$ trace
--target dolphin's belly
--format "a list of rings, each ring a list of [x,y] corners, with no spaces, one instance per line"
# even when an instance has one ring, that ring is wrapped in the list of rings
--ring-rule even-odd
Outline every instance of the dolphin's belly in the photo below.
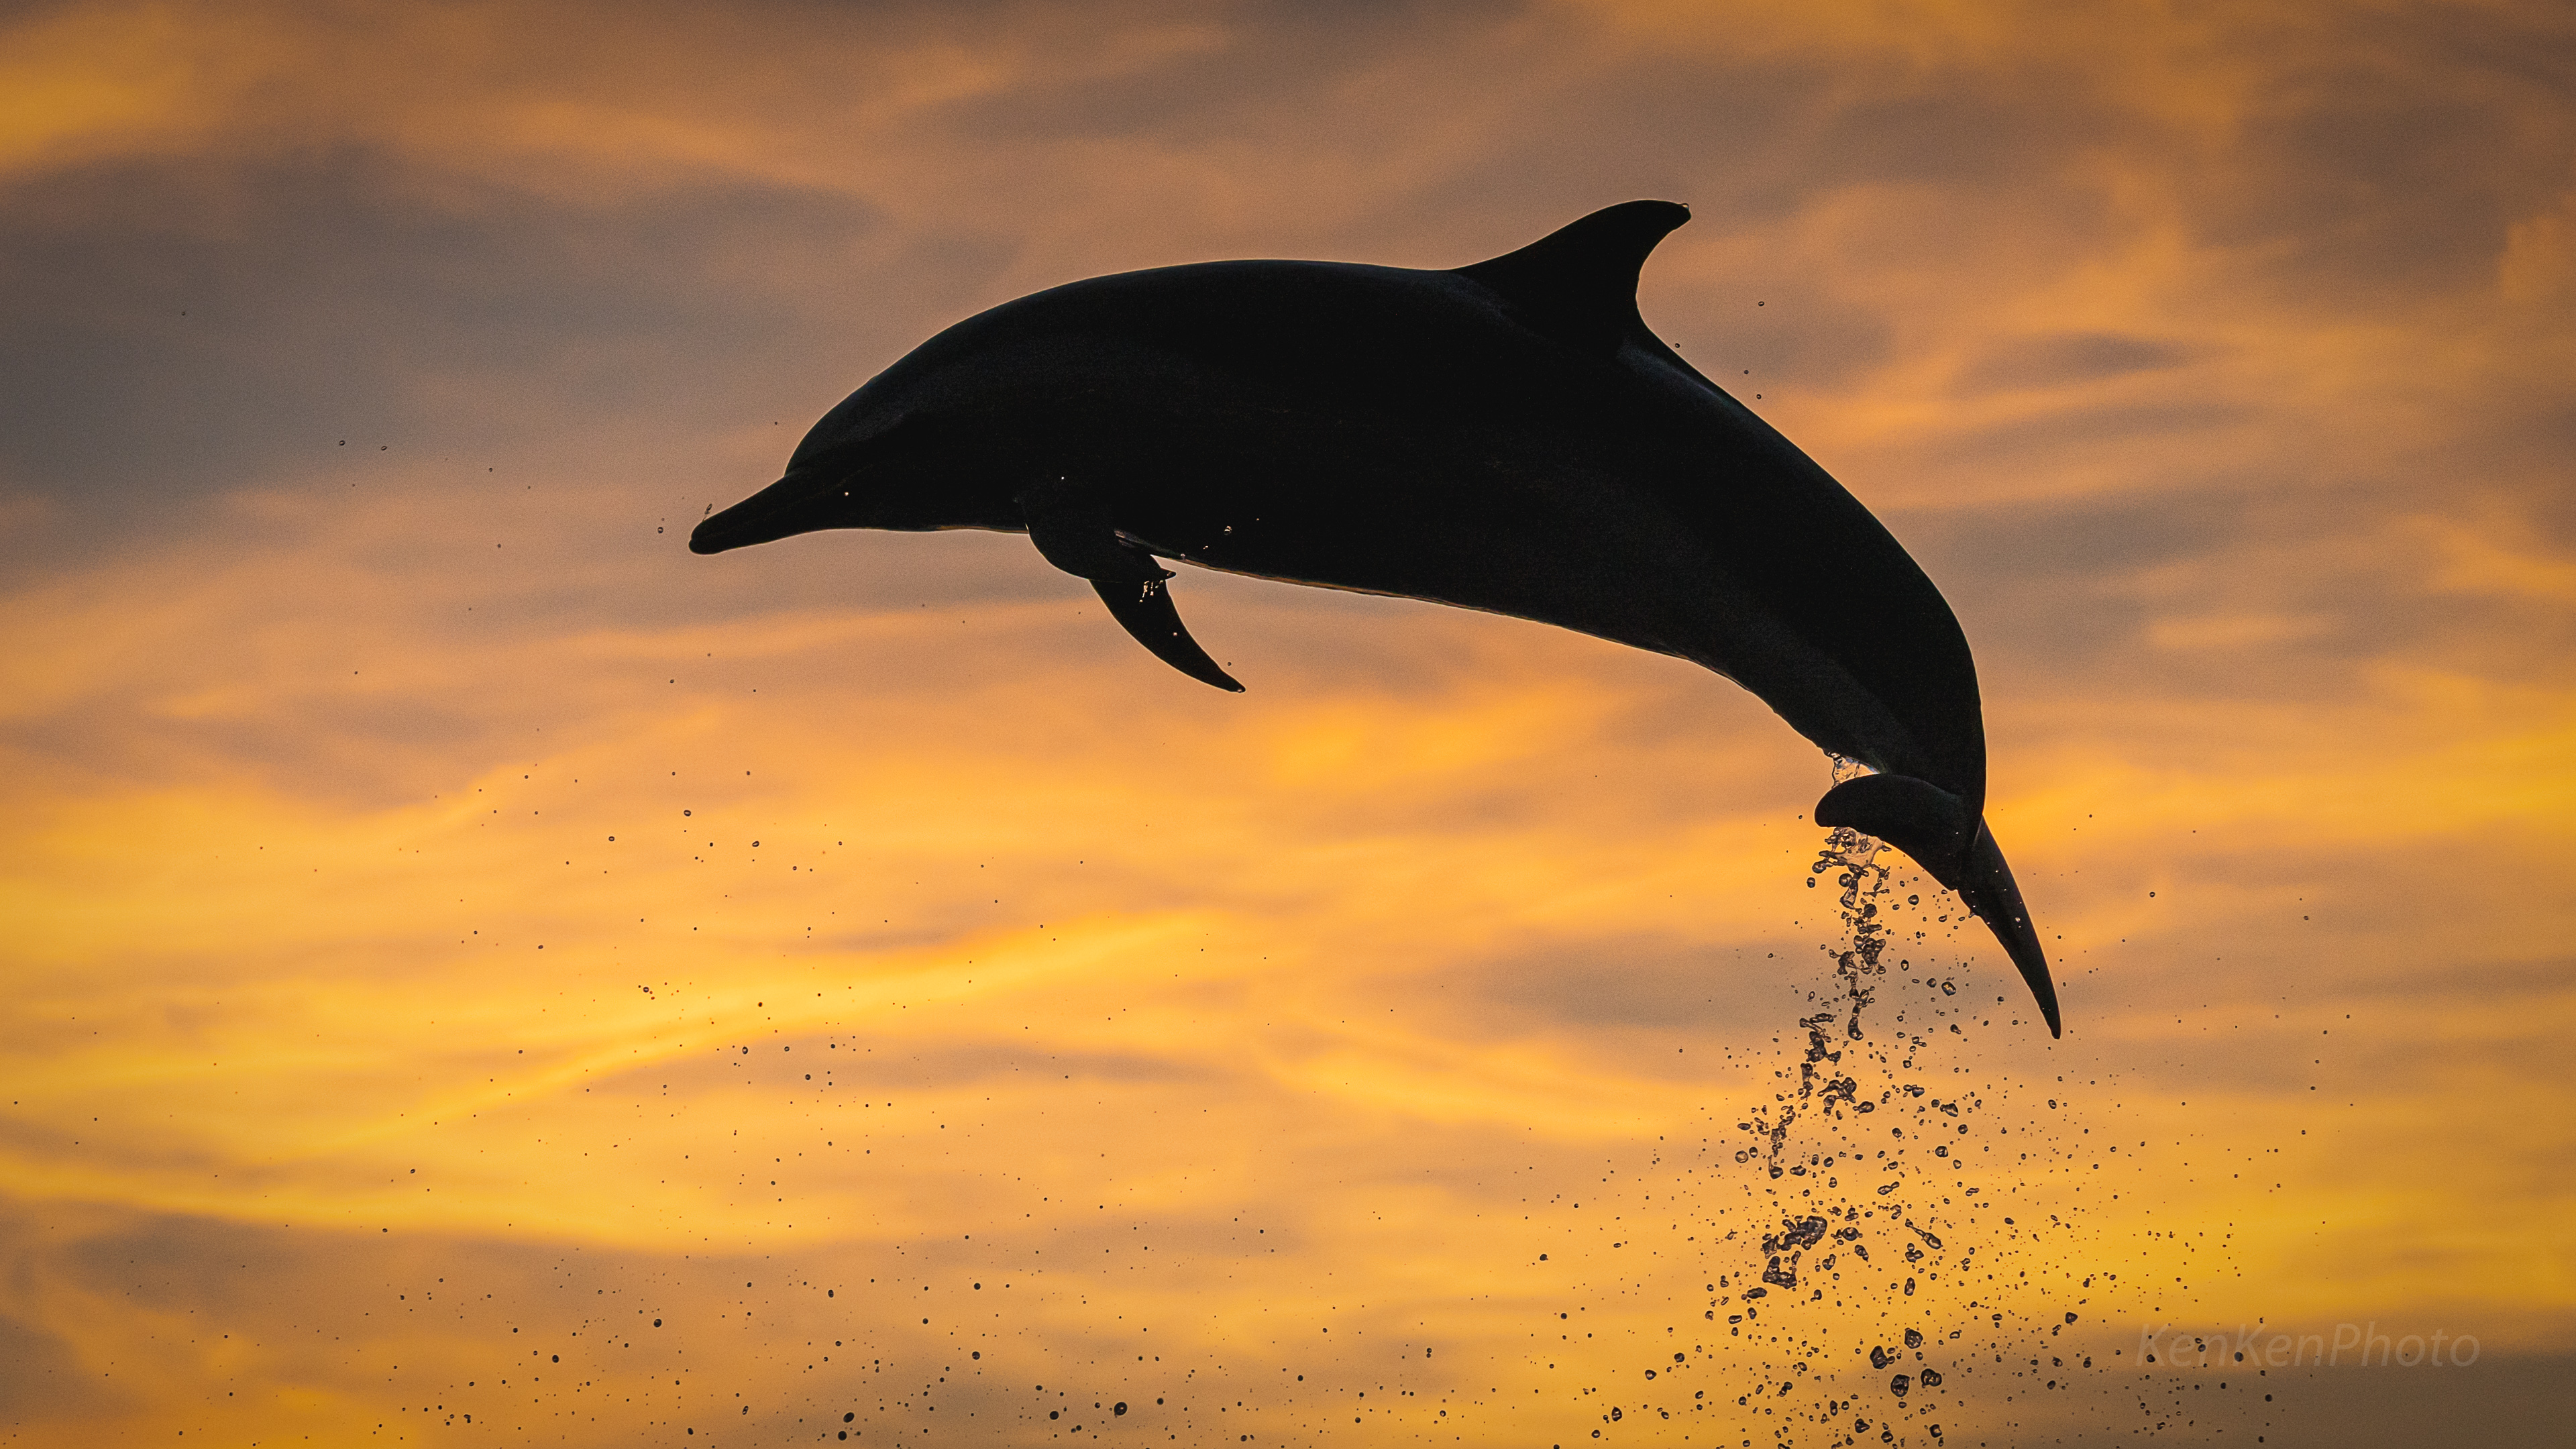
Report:
[[[1481,409],[1437,426],[1353,410],[1324,417],[1280,407],[1247,424],[1244,415],[1161,419],[1163,443],[1119,479],[1121,530],[1159,554],[1196,565],[1266,579],[1431,601],[1529,620],[1692,661],[1743,684],[1817,745],[1893,771],[1948,777],[1935,728],[1900,692],[1854,670],[1847,639],[1816,639],[1797,626],[1815,602],[1799,578],[1762,577],[1746,558],[1763,547],[1785,550],[1758,479],[1728,476],[1729,438],[1676,447],[1670,435],[1609,434],[1548,416],[1503,418]]]
[[[1651,647],[1656,590],[1604,588],[1604,581],[1644,566],[1669,570],[1667,577],[1710,577],[1716,562],[1664,511],[1604,470],[1495,436],[1436,438],[1371,428],[1344,417],[1311,429],[1281,428],[1251,447],[1230,430],[1173,427],[1168,452],[1118,479],[1121,529],[1159,553],[1201,566],[1287,582],[1413,597],[1535,618],[1582,613],[1604,635]]]

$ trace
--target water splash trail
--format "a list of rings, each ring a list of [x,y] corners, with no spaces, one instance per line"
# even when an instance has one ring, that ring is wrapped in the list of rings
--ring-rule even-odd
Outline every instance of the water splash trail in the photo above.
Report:
[[[1810,884],[1832,871],[1844,938],[1834,969],[1849,1011],[1841,1037],[1852,1044],[1864,1040],[1862,1014],[1874,1001],[1887,971],[1883,958],[1888,942],[1877,900],[1892,878],[1890,868],[1878,862],[1882,842],[1845,826],[1832,831],[1810,870]],[[1769,1178],[1779,1179],[1789,1171],[1780,1162],[1792,1126],[1810,1111],[1846,1105],[1862,1113],[1874,1108],[1857,1100],[1857,1079],[1840,1071],[1844,1050],[1828,1035],[1840,1008],[1802,1018],[1798,1025],[1808,1035],[1795,1095],[1771,1109],[1755,1109],[1754,1126],[1766,1142],[1762,1152]],[[1838,756],[1833,757],[1833,781],[1837,785],[1868,772],[1860,763]],[[1752,1151],[1737,1154],[1738,1162],[1751,1161]]]
[[[2060,1390],[2071,1363],[2041,1346],[2073,1323],[2084,1288],[2038,1248],[2071,1228],[2052,1212],[2017,1221],[2025,1180],[2066,1149],[2007,1116],[1983,1123],[1988,1104],[2021,1096],[2014,1082],[1935,1093],[1941,1064],[1916,1067],[1936,1029],[1949,1074],[1968,1066],[1949,1057],[1974,1022],[1955,982],[1918,949],[1894,959],[1898,938],[1926,947],[1966,915],[1937,897],[1927,919],[1899,924],[1906,909],[1924,907],[1920,894],[1900,894],[1893,861],[1874,837],[1836,828],[1809,867],[1809,888],[1832,883],[1839,937],[1823,945],[1833,964],[1797,1025],[1805,1039],[1794,1065],[1781,1063],[1771,1102],[1742,1114],[1736,1164],[1762,1167],[1753,1192],[1764,1216],[1759,1233],[1725,1234],[1739,1258],[1716,1269],[1705,1316],[1745,1383],[1734,1405],[1780,1442],[1943,1444],[1943,1417],[2004,1427],[2030,1389]],[[1834,760],[1836,784],[1867,772],[1853,760]],[[1890,987],[1908,988],[1872,1021],[1865,1020]],[[2009,1165],[1990,1153],[1999,1144],[2019,1150]]]

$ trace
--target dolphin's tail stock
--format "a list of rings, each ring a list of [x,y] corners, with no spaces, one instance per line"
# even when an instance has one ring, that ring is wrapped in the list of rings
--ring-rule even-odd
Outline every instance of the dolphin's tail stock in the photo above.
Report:
[[[1923,780],[1903,775],[1874,774],[1857,777],[1831,789],[1817,804],[1815,815],[1818,825],[1854,828],[1902,849],[1987,924],[2025,980],[2054,1038],[2062,1034],[2060,1010],[2046,958],[2006,858],[1982,819],[1972,819],[1959,797]]]

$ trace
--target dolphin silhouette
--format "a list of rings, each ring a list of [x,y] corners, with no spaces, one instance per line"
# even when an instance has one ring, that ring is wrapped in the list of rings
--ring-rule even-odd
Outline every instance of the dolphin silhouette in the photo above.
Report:
[[[1194,679],[1240,691],[1180,623],[1158,558],[1278,581],[1422,599],[1534,620],[1697,662],[1746,686],[1814,744],[1875,770],[1830,789],[1814,816],[1895,844],[1987,923],[2023,976],[2054,1036],[2061,1020],[2045,956],[2005,858],[1984,821],[1985,745],[1976,672],[1964,634],[1941,594],[1883,526],[1814,461],[1657,339],[1634,298],[1644,259],[1689,213],[1674,202],[1636,201],[1599,210],[1520,250],[1452,271],[1283,260],[1211,262],[1091,278],[1032,294],[956,323],[902,358],[826,414],[798,445],[781,480],[696,526],[689,547],[702,555],[829,528],[1025,531],[1048,563],[1091,582],[1113,616],[1150,651]]]

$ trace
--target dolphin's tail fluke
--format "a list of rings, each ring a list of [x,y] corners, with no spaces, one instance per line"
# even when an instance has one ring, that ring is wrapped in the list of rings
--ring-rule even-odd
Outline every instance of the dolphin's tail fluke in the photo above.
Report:
[[[1990,927],[2030,989],[2054,1039],[2062,1035],[2060,1010],[2045,954],[2009,866],[1991,833],[1981,822],[1960,883],[1955,888],[1964,903]]]
[[[1844,781],[1818,802],[1814,816],[1820,825],[1856,829],[1902,849],[1988,925],[2028,985],[2054,1037],[2062,1035],[2059,1007],[2043,950],[2009,866],[1984,822],[1973,818],[1959,797],[1924,780],[1897,774],[1871,774]]]

